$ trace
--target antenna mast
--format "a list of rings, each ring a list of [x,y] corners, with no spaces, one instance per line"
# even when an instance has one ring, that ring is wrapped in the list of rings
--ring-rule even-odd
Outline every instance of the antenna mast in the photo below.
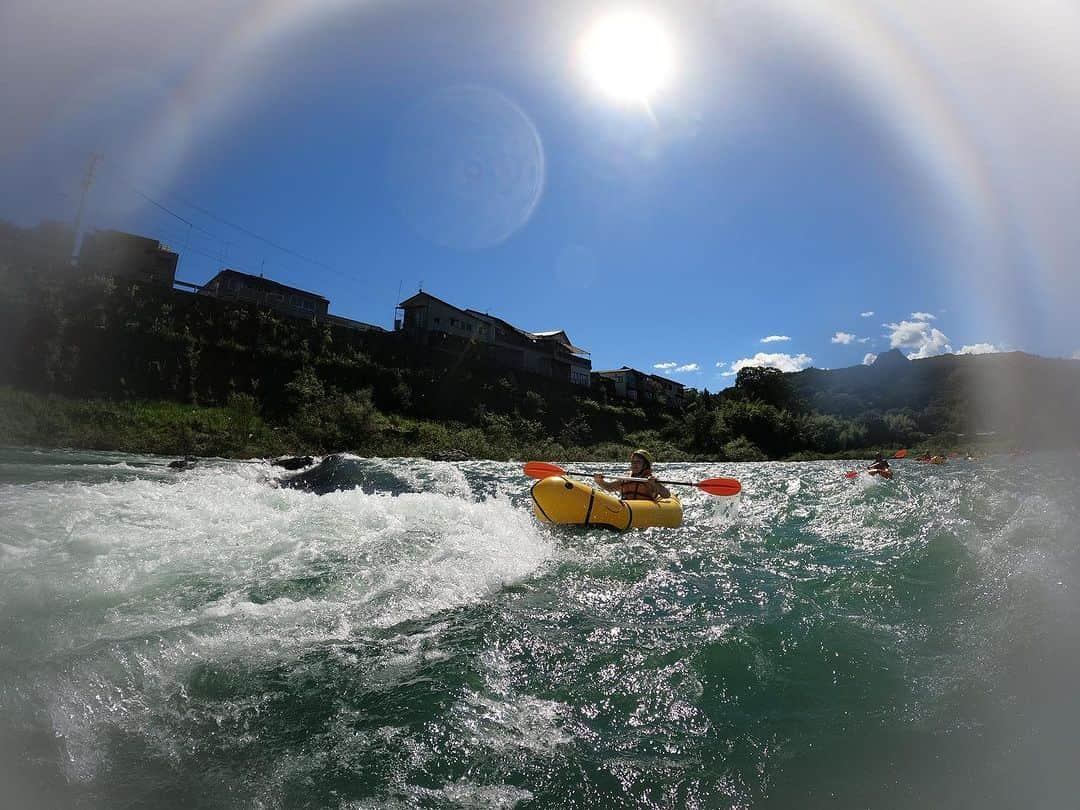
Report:
[[[91,154],[87,171],[82,183],[82,191],[73,224],[71,255],[73,261],[76,257],[76,251],[79,241],[79,232],[81,228],[86,197],[93,182],[95,170],[98,162],[103,159],[103,154],[95,152]]]

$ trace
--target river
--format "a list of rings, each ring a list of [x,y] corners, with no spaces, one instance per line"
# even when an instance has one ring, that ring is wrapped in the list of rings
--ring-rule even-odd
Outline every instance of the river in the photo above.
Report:
[[[1075,452],[953,461],[941,467],[894,461],[895,480],[844,479],[851,462],[657,465],[667,478],[737,477],[744,494],[721,499],[685,486],[683,528],[630,532],[542,527],[534,518],[520,463],[347,458],[334,481],[347,489],[320,495],[276,485],[282,471],[264,464],[207,459],[182,472],[167,468],[170,459],[94,452],[6,448],[0,456],[0,805],[22,808],[423,808],[1074,807],[1080,785],[1080,479]],[[573,465],[613,473],[611,465]]]

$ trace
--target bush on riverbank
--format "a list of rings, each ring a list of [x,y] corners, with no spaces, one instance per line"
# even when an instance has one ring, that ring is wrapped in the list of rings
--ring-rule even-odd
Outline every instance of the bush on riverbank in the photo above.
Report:
[[[193,406],[170,402],[117,402],[99,399],[77,400],[51,395],[40,395],[0,387],[0,434],[6,443],[157,454],[238,457],[271,456],[288,452],[293,446],[293,438],[273,430],[244,402],[224,407]]]
[[[254,399],[246,395],[234,395],[224,407],[189,405],[167,402],[119,402],[103,399],[71,399],[54,395],[40,395],[2,386],[0,390],[0,435],[7,444],[105,450],[166,455],[216,456],[241,458],[342,451],[381,456],[432,456],[457,450],[476,458],[500,460],[535,458],[624,460],[636,444],[606,443],[593,447],[567,446],[545,436],[540,426],[518,417],[491,417],[480,426],[383,416],[371,403],[369,395],[328,394],[303,404],[281,424],[268,423],[259,413]],[[649,433],[633,434],[634,442],[651,446],[665,459],[684,460],[687,455]]]
[[[378,457],[434,457],[459,450],[471,457],[498,460],[562,460],[624,462],[635,447],[649,447],[662,462],[709,461],[759,461],[767,459],[750,441],[737,438],[724,447],[724,456],[693,455],[656,431],[644,430],[628,434],[623,441],[607,441],[591,444],[565,444],[546,435],[540,426],[520,417],[491,417],[479,427],[456,422],[442,423],[381,414],[366,396],[329,395],[301,408],[281,425],[269,422],[261,415],[253,397],[235,394],[225,406],[203,406],[151,401],[119,402],[103,399],[73,399],[0,387],[0,439],[4,444],[101,450],[181,456],[186,455],[244,458],[343,451]],[[832,454],[801,452],[789,460],[824,458],[866,458],[867,452],[853,449]],[[950,445],[943,441],[924,448],[938,454]]]

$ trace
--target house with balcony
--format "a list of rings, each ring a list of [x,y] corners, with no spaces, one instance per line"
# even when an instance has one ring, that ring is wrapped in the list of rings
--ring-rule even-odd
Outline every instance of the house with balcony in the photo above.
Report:
[[[616,397],[637,403],[658,402],[673,406],[680,407],[685,404],[685,386],[669,378],[643,372],[626,366],[616,369],[592,372],[592,378],[597,385],[614,391]]]
[[[519,328],[498,317],[470,309],[458,308],[428,293],[421,291],[398,304],[399,315],[395,319],[395,329],[416,342],[434,346],[444,335],[475,342],[483,348],[493,366],[524,371],[587,387],[590,383],[591,362],[588,352],[574,345],[563,330],[531,332]]]
[[[596,379],[598,384],[605,380],[609,381],[617,397],[634,402],[645,402],[648,396],[648,389],[647,382],[649,375],[627,366],[623,366],[617,369],[598,371],[592,372],[592,377]]]

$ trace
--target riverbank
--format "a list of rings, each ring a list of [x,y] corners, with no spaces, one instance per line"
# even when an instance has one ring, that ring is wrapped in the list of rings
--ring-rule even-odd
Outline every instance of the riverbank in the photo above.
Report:
[[[482,426],[435,422],[382,414],[366,403],[348,400],[315,415],[308,411],[280,424],[265,420],[251,396],[232,397],[227,406],[205,406],[163,401],[117,401],[105,399],[73,399],[0,387],[0,440],[3,444],[184,456],[212,456],[237,459],[286,455],[319,455],[342,450],[368,456],[438,458],[448,454],[501,461],[529,458],[592,461],[623,461],[634,447],[647,446],[663,461],[752,461],[765,460],[751,445],[742,456],[714,458],[688,452],[657,431],[646,430],[629,433],[624,441],[567,446],[545,435],[539,424],[516,416],[489,415]],[[785,460],[858,459],[873,456],[873,448],[860,448],[832,454],[797,453]],[[943,454],[963,447],[909,447],[912,454],[923,451]],[[993,448],[979,447],[981,453]]]
[[[449,454],[503,461],[530,457],[590,460],[624,460],[635,446],[647,445],[655,449],[659,457],[674,461],[691,460],[689,455],[649,430],[629,434],[626,443],[609,442],[587,447],[568,447],[542,435],[539,424],[515,417],[490,416],[482,427],[387,416],[353,401],[338,403],[338,409],[315,415],[309,412],[278,425],[264,419],[252,397],[233,397],[226,406],[206,406],[158,401],[116,401],[104,399],[72,399],[0,387],[0,442],[10,445],[116,451],[142,454],[211,456],[237,459],[286,455],[317,455],[344,450],[362,455],[388,457],[437,457]]]

